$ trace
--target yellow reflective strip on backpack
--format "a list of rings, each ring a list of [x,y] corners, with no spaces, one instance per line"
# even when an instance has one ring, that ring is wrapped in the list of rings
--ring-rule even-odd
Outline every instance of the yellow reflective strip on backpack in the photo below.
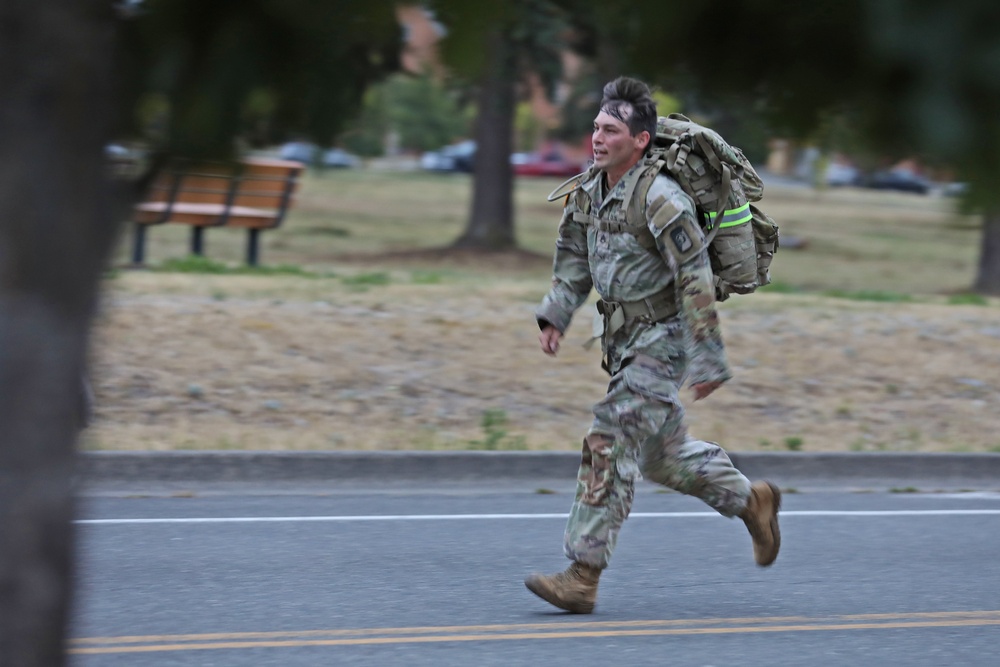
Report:
[[[752,214],[747,207],[741,217],[727,220],[729,212],[723,217],[723,221],[720,224],[720,228],[726,228],[735,226],[749,222],[752,220]]]
[[[752,215],[749,202],[735,209],[729,209],[725,211],[720,222],[720,228],[724,228],[731,227],[748,222],[752,219]],[[708,228],[713,227],[718,213],[710,212],[706,214],[708,218]]]

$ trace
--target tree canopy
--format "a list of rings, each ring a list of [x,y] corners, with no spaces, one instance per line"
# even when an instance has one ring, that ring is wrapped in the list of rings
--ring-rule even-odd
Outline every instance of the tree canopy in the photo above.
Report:
[[[576,17],[584,35],[607,36],[609,19],[616,37],[612,47],[626,70],[677,90],[690,91],[739,105],[738,113],[757,111],[774,128],[794,136],[811,136],[837,118],[856,133],[866,145],[889,154],[917,156],[929,162],[950,166],[972,184],[975,200],[992,205],[1000,204],[1000,191],[992,186],[1000,176],[1000,32],[1000,5],[990,0],[969,0],[959,3],[936,0],[817,0],[805,3],[788,0],[746,0],[737,3],[720,0],[665,5],[654,0],[635,0],[624,15],[614,15],[586,0],[565,0],[579,9]]]
[[[387,0],[219,0],[208,3],[191,0],[150,0],[133,4],[121,23],[121,38],[116,59],[121,107],[119,134],[149,137],[157,150],[190,157],[231,155],[237,137],[262,144],[295,135],[328,146],[356,113],[367,85],[398,69],[402,34],[393,3]]]

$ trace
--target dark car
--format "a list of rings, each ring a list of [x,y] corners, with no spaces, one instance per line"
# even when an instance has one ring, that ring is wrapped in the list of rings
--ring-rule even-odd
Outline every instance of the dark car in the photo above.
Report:
[[[861,185],[869,188],[883,190],[892,190],[922,194],[927,194],[931,188],[931,183],[927,180],[911,171],[903,169],[896,169],[885,171],[877,171],[861,179]]]
[[[420,161],[420,168],[431,171],[456,171],[469,173],[473,171],[476,151],[476,141],[468,140],[444,147],[436,151],[427,152],[422,155]]]
[[[581,173],[586,170],[586,165],[576,161],[569,160],[560,154],[552,152],[540,155],[527,156],[514,162],[513,166],[514,174],[522,176],[546,176],[567,178]]]

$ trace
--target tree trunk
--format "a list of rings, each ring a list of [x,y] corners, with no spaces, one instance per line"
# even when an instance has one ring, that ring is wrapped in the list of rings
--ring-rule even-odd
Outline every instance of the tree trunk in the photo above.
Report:
[[[473,182],[473,194],[470,218],[463,234],[455,243],[455,247],[488,250],[502,250],[516,246],[513,210],[513,174],[510,164],[515,108],[515,71],[510,45],[501,31],[495,31],[489,41],[486,71],[480,85],[475,136],[477,144]]]
[[[984,215],[981,251],[978,273],[974,288],[977,293],[1000,296],[1000,212],[992,212]]]
[[[88,336],[101,269],[114,238],[111,194],[104,171],[103,150],[113,107],[111,86],[113,17],[107,0],[21,0],[0,4],[0,87],[4,92],[0,113],[0,415],[0,664],[22,667],[65,665],[65,633],[72,592],[72,481],[79,401]]]

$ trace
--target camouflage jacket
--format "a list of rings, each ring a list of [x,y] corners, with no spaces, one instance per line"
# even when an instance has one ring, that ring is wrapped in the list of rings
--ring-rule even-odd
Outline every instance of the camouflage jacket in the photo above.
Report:
[[[564,333],[575,311],[586,301],[593,287],[603,300],[621,302],[639,301],[673,287],[679,314],[654,323],[644,318],[631,319],[609,338],[602,339],[608,372],[614,375],[630,357],[642,353],[672,364],[685,346],[688,361],[686,374],[691,384],[730,379],[715,301],[713,278],[704,237],[696,218],[694,203],[675,181],[663,174],[657,175],[646,196],[645,218],[655,241],[655,248],[645,249],[631,233],[601,231],[592,224],[579,221],[582,206],[606,219],[623,222],[629,202],[624,200],[642,169],[641,161],[606,194],[602,171],[582,186],[583,193],[569,198],[560,223],[555,252],[552,287],[535,313],[540,327],[551,324]]]

